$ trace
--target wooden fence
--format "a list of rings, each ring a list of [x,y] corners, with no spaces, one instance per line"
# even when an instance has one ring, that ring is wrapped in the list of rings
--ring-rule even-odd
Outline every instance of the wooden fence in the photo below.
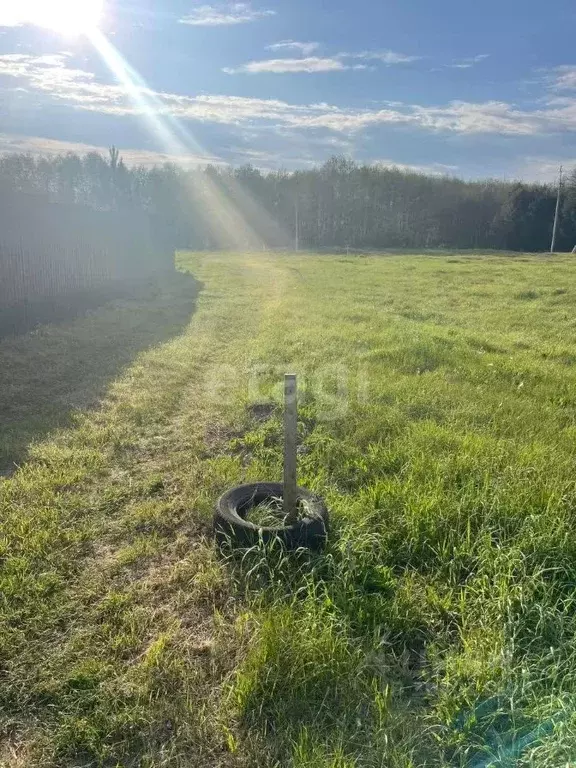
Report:
[[[0,195],[0,311],[39,299],[53,298],[104,287],[119,281],[135,280],[174,268],[173,250],[154,235],[153,221],[143,213],[98,211],[86,207],[51,203],[41,197],[19,194]]]

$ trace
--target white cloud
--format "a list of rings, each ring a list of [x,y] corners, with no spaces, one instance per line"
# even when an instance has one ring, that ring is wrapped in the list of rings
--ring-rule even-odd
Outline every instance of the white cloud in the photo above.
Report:
[[[222,26],[235,25],[252,22],[275,15],[275,11],[267,9],[260,9],[254,8],[249,2],[233,2],[231,3],[214,5],[206,4],[195,7],[191,12],[179,20],[180,23],[195,26]]]
[[[553,86],[554,90],[565,91],[576,90],[576,65],[567,65],[556,68]]]
[[[467,69],[472,68],[475,64],[479,63],[488,58],[489,58],[490,54],[479,54],[475,56],[463,59],[463,60],[453,62],[453,63],[446,65],[448,68],[463,69]]]
[[[458,166],[454,165],[449,165],[435,162],[428,164],[410,164],[398,162],[391,159],[380,159],[373,161],[375,164],[384,168],[396,169],[407,172],[418,173],[429,175],[454,175],[458,170]]]
[[[420,56],[409,55],[396,52],[389,50],[383,51],[365,51],[357,53],[342,53],[338,55],[343,58],[350,58],[379,61],[387,65],[394,65],[398,64],[411,63],[421,59]]]
[[[352,134],[374,126],[396,124],[429,130],[471,135],[478,134],[494,134],[514,136],[576,131],[576,97],[551,98],[542,108],[531,110],[521,109],[509,103],[496,101],[477,103],[455,101],[442,105],[424,106],[415,104],[389,103],[382,108],[344,108],[324,103],[296,104],[274,99],[205,94],[192,96],[140,89],[148,104],[135,104],[121,85],[99,82],[93,73],[71,67],[68,55],[62,54],[46,57],[35,57],[25,54],[0,55],[0,76],[15,81],[17,87],[41,94],[54,101],[80,109],[114,115],[146,115],[152,108],[158,114],[185,120],[260,127],[328,130],[337,134]],[[310,57],[306,59],[291,60],[305,67],[312,67],[326,60]],[[152,98],[155,103],[154,109],[149,105]]]
[[[229,147],[234,159],[234,164],[243,164],[247,163],[264,172],[283,170],[297,170],[306,167],[314,167],[318,165],[318,156],[312,157],[295,153],[293,148],[287,145],[282,147],[282,151],[263,150],[249,149],[241,147]]]
[[[576,161],[573,156],[565,158],[554,158],[538,156],[528,156],[519,163],[515,165],[512,171],[509,175],[512,178],[520,178],[531,181],[546,183],[557,183],[558,179],[560,166],[563,166],[564,174],[567,175],[576,167]]]
[[[11,153],[23,153],[38,156],[57,156],[72,153],[83,155],[91,152],[95,152],[104,156],[108,156],[108,148],[101,146],[77,142],[70,142],[34,136],[15,135],[0,133],[0,154]],[[126,165],[151,167],[168,163],[172,163],[185,167],[196,167],[208,164],[223,164],[221,159],[215,156],[209,155],[182,154],[178,155],[140,149],[126,148],[119,151]]]
[[[429,107],[413,106],[413,114],[416,120],[422,127],[453,132],[472,134],[492,133],[506,135],[529,135],[540,132],[544,126],[541,117],[536,113],[522,111],[505,102],[493,102],[474,103],[459,101],[454,101],[445,106],[437,107]]]
[[[267,46],[267,50],[276,51],[285,51],[283,50],[295,51],[306,57],[310,55],[319,48],[319,43],[315,42],[301,42],[290,40],[284,40],[274,44]]]
[[[75,104],[84,109],[94,109],[104,112],[122,112],[126,97],[124,90],[120,86],[104,84],[97,82],[93,73],[73,68],[67,66],[68,54],[35,57],[27,54],[12,54],[8,55],[0,55],[0,76],[11,77],[23,81],[28,89],[48,94],[56,100]]]
[[[301,53],[304,58],[272,59],[251,61],[237,67],[227,67],[222,70],[229,74],[246,73],[250,74],[271,73],[277,74],[292,73],[307,73],[328,72],[348,70],[368,70],[373,68],[366,64],[352,64],[352,60],[377,61],[389,66],[408,63],[418,60],[419,57],[389,51],[349,53],[342,52],[326,57],[316,57],[308,55],[318,48],[319,43],[304,43],[288,40],[268,46],[268,50],[295,50]]]
[[[350,68],[344,65],[340,59],[332,58],[309,57],[298,59],[273,59],[249,62],[236,68],[224,68],[223,71],[229,74],[246,73],[250,74],[271,73],[277,74],[290,73],[312,73],[338,71]]]

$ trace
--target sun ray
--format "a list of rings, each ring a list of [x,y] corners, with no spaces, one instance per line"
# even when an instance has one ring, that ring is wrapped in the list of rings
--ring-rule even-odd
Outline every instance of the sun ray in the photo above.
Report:
[[[186,176],[187,189],[190,205],[199,210],[209,232],[211,243],[218,247],[235,250],[259,250],[268,246],[285,247],[291,240],[272,216],[228,175],[220,186],[205,172],[200,178],[191,173]],[[168,113],[168,108],[161,98],[151,90],[136,70],[127,62],[99,29],[93,28],[88,34],[89,39],[112,73],[125,90],[126,94],[165,152],[176,155],[205,154],[205,150],[190,132],[172,115]],[[231,195],[243,200],[243,211],[230,199]]]

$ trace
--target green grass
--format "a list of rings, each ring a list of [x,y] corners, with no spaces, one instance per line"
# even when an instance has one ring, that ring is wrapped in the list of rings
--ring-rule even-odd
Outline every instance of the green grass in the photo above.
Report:
[[[343,259],[329,256],[180,254],[180,267],[202,282],[200,294],[187,276],[130,305],[115,302],[71,324],[0,342],[3,384],[2,466],[21,465],[13,477],[0,481],[0,766],[290,766],[297,768],[566,765],[576,757],[576,263],[571,257],[393,256]],[[299,483],[324,495],[332,515],[329,548],[319,556],[255,550],[226,560],[212,546],[210,523],[217,494],[238,483],[282,479],[281,375],[290,369],[301,377]]]

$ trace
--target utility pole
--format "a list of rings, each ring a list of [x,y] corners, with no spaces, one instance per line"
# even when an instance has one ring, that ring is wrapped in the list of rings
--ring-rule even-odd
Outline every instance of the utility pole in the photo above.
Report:
[[[556,251],[556,244],[557,234],[559,219],[560,207],[562,190],[563,176],[563,167],[560,165],[557,196],[553,229],[551,247],[550,252],[553,253]]]

